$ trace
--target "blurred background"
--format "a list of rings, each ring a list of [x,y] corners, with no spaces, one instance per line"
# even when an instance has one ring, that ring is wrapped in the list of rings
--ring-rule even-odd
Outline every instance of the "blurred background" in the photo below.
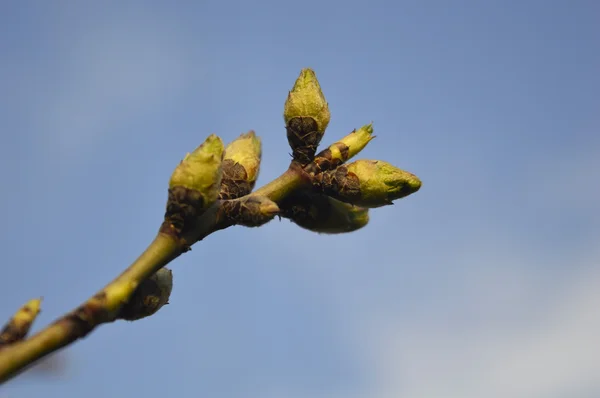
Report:
[[[125,397],[290,397],[590,398],[600,396],[600,149],[600,3],[593,1],[316,1],[288,2],[270,0],[173,2],[4,1],[0,6],[0,195],[2,265],[0,315],[5,320],[28,299],[44,295],[43,311],[33,327],[36,331],[89,297],[133,261],[153,238],[162,219],[170,174],[182,157],[214,132],[227,142],[253,128],[263,139],[263,158],[259,186],[283,173],[290,159],[282,115],[284,101],[302,67],[314,68],[330,105],[332,119],[322,144],[326,145],[373,120],[376,137],[360,157],[386,160],[421,177],[423,189],[391,206],[372,211],[370,225],[352,234],[331,236],[313,234],[283,219],[258,229],[232,228],[212,235],[174,263],[174,290],[169,305],[147,320],[109,325],[0,388],[1,398],[48,396]]]

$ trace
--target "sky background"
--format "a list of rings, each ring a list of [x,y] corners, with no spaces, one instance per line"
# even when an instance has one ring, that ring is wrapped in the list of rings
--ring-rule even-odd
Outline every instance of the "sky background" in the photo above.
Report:
[[[253,128],[264,140],[259,186],[285,171],[290,159],[282,115],[284,99],[303,66],[315,69],[333,115],[323,142],[324,146],[373,120],[376,137],[360,157],[386,160],[421,177],[423,189],[391,206],[372,211],[369,226],[352,234],[331,236],[313,234],[283,219],[258,229],[231,228],[212,235],[172,264],[175,282],[169,305],[147,320],[103,326],[47,363],[1,387],[0,398],[71,396],[101,397],[324,398],[590,398],[600,396],[600,153],[600,4],[596,1],[300,1],[94,2],[58,1],[3,1],[0,5],[0,204],[3,213],[0,317],[7,318],[28,299],[44,295],[43,311],[34,325],[36,331],[89,297],[131,263],[153,238],[163,217],[169,176],[181,158],[215,132],[226,142]]]

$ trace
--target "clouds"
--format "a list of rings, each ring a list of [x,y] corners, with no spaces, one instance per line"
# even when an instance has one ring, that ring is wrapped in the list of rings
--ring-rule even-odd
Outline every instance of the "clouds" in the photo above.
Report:
[[[374,343],[365,354],[377,368],[372,397],[482,397],[533,397],[578,396],[600,392],[600,350],[596,343],[600,325],[600,316],[596,309],[600,303],[600,273],[591,266],[600,262],[600,253],[595,253],[592,257],[580,260],[586,265],[585,270],[554,301],[540,294],[528,304],[534,320],[513,321],[501,327],[477,328],[466,327],[458,330],[449,323],[413,324],[400,320],[378,320],[371,324],[371,332],[364,337]],[[513,306],[498,303],[481,308],[482,314],[509,311]]]
[[[351,311],[353,316],[343,315],[337,338],[344,340],[354,362],[360,363],[367,381],[349,391],[341,385],[328,391],[279,387],[271,391],[261,391],[260,396],[273,397],[281,396],[300,397],[312,396],[356,398],[361,397],[386,398],[407,397],[474,398],[479,397],[506,398],[596,397],[600,391],[600,350],[596,344],[600,326],[600,272],[597,268],[600,258],[600,252],[591,247],[587,254],[572,263],[576,276],[566,283],[551,282],[542,288],[526,262],[506,267],[499,261],[487,272],[480,273],[471,279],[450,281],[459,296],[464,297],[467,310],[444,305],[421,308],[422,314],[412,314],[395,311],[387,305],[377,307],[378,299],[363,308],[352,306],[354,291],[338,281],[334,288],[340,295],[349,298],[350,304],[338,302],[334,312],[338,315]],[[450,252],[448,267],[463,267],[474,270],[480,266],[481,261],[458,264]],[[369,290],[366,296],[377,296],[376,290]],[[413,303],[418,307],[420,298],[415,296]],[[329,272],[322,267],[321,274]]]
[[[432,274],[419,276],[419,290],[404,292],[403,274],[410,274],[411,270],[396,261],[393,256],[380,257],[376,265],[368,265],[371,274],[381,277],[382,267],[397,267],[397,273],[387,273],[387,279],[372,284],[349,263],[346,268],[322,264],[309,272],[321,287],[329,290],[328,297],[337,321],[338,337],[352,354],[353,361],[360,364],[366,381],[358,391],[346,392],[341,385],[326,396],[389,398],[402,397],[512,398],[591,397],[600,394],[600,349],[596,341],[600,328],[600,313],[596,310],[600,304],[600,252],[594,245],[586,247],[567,264],[561,259],[508,240],[487,241],[483,238],[473,241],[474,252],[464,256],[461,248],[445,252],[447,261],[442,266],[454,271],[441,275]],[[313,391],[285,391],[284,396],[313,396]],[[555,271],[556,266],[564,267],[559,276]],[[409,267],[423,267],[422,263],[412,263]],[[428,256],[423,253],[423,263],[428,262]],[[431,286],[443,288],[432,290]]]

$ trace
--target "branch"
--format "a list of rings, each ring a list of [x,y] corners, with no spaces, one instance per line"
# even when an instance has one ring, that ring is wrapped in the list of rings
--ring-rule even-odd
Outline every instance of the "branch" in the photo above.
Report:
[[[9,345],[0,351],[0,383],[4,382],[14,376],[39,359],[85,336],[95,328],[101,324],[114,321],[122,307],[134,292],[139,284],[183,252],[180,245],[169,236],[159,233],[156,238],[142,255],[126,270],[112,282],[99,292],[75,309],[57,320],[45,329],[24,341]]]
[[[205,213],[195,228],[179,238],[170,233],[160,232],[143,254],[118,277],[85,302],[44,329],[25,341],[8,346],[0,351],[0,383],[5,382],[39,359],[87,335],[95,328],[104,323],[112,322],[118,319],[122,308],[129,300],[140,283],[148,278],[188,249],[188,242],[196,242],[216,231],[234,225],[223,218],[222,201],[216,203]],[[268,197],[274,200],[280,200],[301,185],[300,175],[291,168],[285,174],[250,195]],[[163,225],[162,230],[171,230]]]
[[[172,273],[163,267],[190,249],[192,245],[213,233],[235,225],[258,227],[278,216],[287,218],[304,228],[321,233],[346,233],[362,228],[369,221],[368,210],[385,205],[417,191],[422,183],[417,177],[382,161],[361,160],[348,164],[344,163],[362,150],[373,137],[371,125],[363,126],[317,154],[316,150],[329,122],[329,109],[313,70],[303,69],[285,103],[284,112],[288,141],[293,151],[293,159],[288,170],[274,180],[253,192],[261,159],[261,140],[252,132],[244,134],[224,148],[221,139],[214,135],[209,136],[202,145],[184,158],[174,171],[169,182],[169,193],[164,220],[156,237],[142,254],[119,276],[82,304],[30,338],[23,340],[39,309],[39,301],[32,300],[13,317],[0,336],[0,383],[7,381],[43,357],[86,336],[98,326],[118,319],[135,320],[151,315],[167,303],[172,287]]]

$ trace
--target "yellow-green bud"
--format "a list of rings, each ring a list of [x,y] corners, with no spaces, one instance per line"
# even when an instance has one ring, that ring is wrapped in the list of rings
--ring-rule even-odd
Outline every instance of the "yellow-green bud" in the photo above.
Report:
[[[356,205],[372,208],[392,204],[392,201],[409,195],[419,190],[422,184],[419,178],[384,161],[372,160],[359,160],[347,165],[340,166],[335,170],[322,173],[315,176],[313,183],[316,188],[321,190],[326,194],[342,201]]]
[[[197,148],[192,153],[188,153],[176,168],[171,177],[169,185],[170,188],[179,187],[187,188],[201,193],[205,204],[209,206],[217,199],[221,177],[221,166],[224,150],[222,140],[217,136],[212,134]]]
[[[39,313],[41,304],[41,299],[32,299],[20,308],[3,328],[0,332],[0,347],[23,340],[31,328],[33,322]]]
[[[351,133],[319,153],[315,157],[312,163],[308,165],[305,170],[309,173],[317,173],[334,169],[341,164],[358,154],[375,136],[372,135],[373,132],[372,123],[351,132]]]
[[[308,230],[319,233],[333,234],[344,233],[355,231],[365,226],[369,220],[368,209],[348,204],[324,195],[306,192],[300,192],[289,197],[281,204],[282,212],[282,216],[288,218],[299,226]]]
[[[203,144],[190,154],[188,153],[172,174],[169,185],[169,194],[165,216],[165,221],[160,231],[181,235],[185,230],[189,229],[203,212],[217,200],[220,190],[222,174],[222,162],[224,150],[223,144],[220,138],[213,134],[207,138]]]
[[[166,268],[162,268],[147,279],[140,283],[128,303],[123,306],[119,314],[118,318],[132,321],[146,317],[154,314],[162,307],[167,304],[173,287],[173,282],[172,271]]]
[[[226,224],[233,225],[240,225],[248,227],[257,227],[262,225],[273,219],[280,211],[278,205],[267,197],[255,195],[251,195],[240,199],[226,200],[221,203],[221,209],[220,216]]]
[[[316,76],[313,70],[307,68],[302,70],[287,98],[284,108],[284,118],[286,125],[288,141],[293,151],[294,159],[304,165],[310,163],[323,136],[330,119],[330,113],[328,105]]]
[[[226,147],[222,167],[223,171],[219,199],[234,199],[250,193],[255,185],[259,172],[261,157],[261,139],[255,135],[254,131],[250,131],[249,133],[243,134]]]

